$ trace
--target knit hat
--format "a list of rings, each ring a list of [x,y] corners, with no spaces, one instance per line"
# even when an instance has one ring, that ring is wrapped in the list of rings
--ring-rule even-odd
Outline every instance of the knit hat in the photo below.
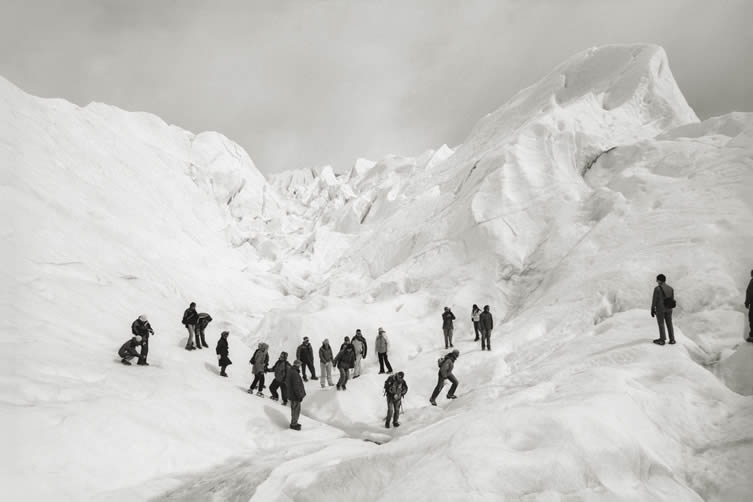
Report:
[[[287,360],[288,356],[288,353],[284,351],[282,351],[279,358],[282,360]]]
[[[304,342],[309,341],[309,337],[308,336],[304,336],[303,339]]]
[[[145,314],[141,314],[138,319],[142,322],[147,322],[148,320],[146,315]]]
[[[344,339],[345,342],[349,342],[350,340],[351,339],[347,336],[345,336]]]
[[[230,334],[229,333],[228,331],[224,331],[221,333],[221,337],[226,337]]]
[[[329,340],[326,338],[325,338],[322,343],[328,345],[329,345]]]
[[[459,356],[460,352],[458,349],[454,349],[452,352],[456,357]]]

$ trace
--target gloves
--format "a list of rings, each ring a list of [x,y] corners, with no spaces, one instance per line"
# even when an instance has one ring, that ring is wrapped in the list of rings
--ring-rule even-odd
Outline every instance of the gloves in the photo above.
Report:
[[[656,313],[653,309],[651,312],[651,317],[654,318],[656,314]]]
[[[221,359],[221,354],[217,354],[218,361],[219,360]]]

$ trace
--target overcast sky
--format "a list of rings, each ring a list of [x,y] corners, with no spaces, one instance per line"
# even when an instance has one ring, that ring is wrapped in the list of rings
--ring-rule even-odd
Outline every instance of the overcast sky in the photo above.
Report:
[[[500,106],[516,92],[539,79],[568,56],[594,45],[625,42],[652,42],[666,47],[673,72],[693,109],[703,118],[732,111],[753,111],[753,0],[468,0],[336,1],[0,0],[0,74],[33,95],[65,98],[81,105],[98,100],[130,110],[148,111],[191,131],[217,130],[244,146],[263,173],[328,164],[343,172],[359,157],[378,159],[389,153],[412,155],[441,145],[461,143],[478,118]]]

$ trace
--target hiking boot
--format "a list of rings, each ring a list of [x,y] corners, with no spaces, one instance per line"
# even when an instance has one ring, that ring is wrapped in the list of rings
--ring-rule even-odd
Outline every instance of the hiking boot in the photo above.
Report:
[[[447,395],[447,399],[456,399],[457,397],[458,396],[452,395]]]
[[[676,344],[676,341],[673,339],[672,339],[667,343],[672,344]]]
[[[287,406],[288,404],[288,402],[287,401],[283,401],[280,403],[284,406]]]
[[[305,376],[304,375],[303,380],[304,382],[308,382],[308,378]]]
[[[279,398],[275,396],[271,396],[270,399],[273,401],[278,401],[279,399]]]
[[[381,371],[377,374],[384,374],[385,372],[386,371]]]
[[[228,377],[228,374],[226,373],[221,373],[220,376],[224,377]]]
[[[121,362],[122,364],[127,365],[132,365],[132,363],[131,363],[127,360],[126,359],[122,359]]]
[[[357,375],[352,378],[355,379],[356,379],[360,377],[360,375]]]
[[[437,404],[435,400],[430,400],[430,404],[433,406],[437,406]]]
[[[291,424],[290,427],[290,429],[298,431],[302,430],[301,429],[301,425],[299,424]]]
[[[654,342],[653,343],[661,346],[665,345],[665,340],[661,339],[656,339],[652,341]]]
[[[385,423],[385,428],[389,429],[390,427],[390,423],[391,422],[387,421]]]
[[[145,361],[141,361],[137,362],[137,365],[144,366],[150,366],[148,365],[150,364]]]
[[[753,335],[752,335],[747,338],[746,339],[747,342],[752,343],[753,343]]]
[[[260,391],[259,391],[255,394],[260,397],[264,397],[264,394]]]
[[[203,341],[202,344],[203,347],[205,348],[209,348],[208,344],[207,343]]]
[[[340,391],[341,390],[341,386],[339,385],[337,385],[337,390]]]
[[[395,427],[399,427],[400,425],[400,423],[398,422],[393,422],[393,426]]]
[[[248,393],[252,395],[254,394],[254,389],[251,388],[247,390],[247,394]]]

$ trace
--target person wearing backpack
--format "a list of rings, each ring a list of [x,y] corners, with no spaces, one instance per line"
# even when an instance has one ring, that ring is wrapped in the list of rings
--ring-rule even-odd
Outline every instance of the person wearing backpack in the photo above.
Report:
[[[198,314],[196,310],[196,302],[191,302],[188,309],[185,310],[182,320],[182,323],[186,328],[188,332],[188,337],[185,348],[187,350],[195,350],[194,341],[196,325],[198,321]]]
[[[384,394],[387,400],[387,415],[385,423],[385,428],[390,428],[390,422],[395,427],[399,426],[399,416],[402,400],[408,390],[408,386],[404,379],[404,373],[400,371],[386,379],[384,386]]]
[[[148,366],[147,357],[149,350],[149,337],[155,334],[148,320],[146,315],[142,314],[133,322],[131,327],[133,335],[141,338],[141,351],[137,365],[144,365]]]
[[[438,360],[439,371],[438,372],[438,382],[434,390],[430,399],[430,403],[434,406],[437,406],[436,399],[444,386],[445,380],[449,380],[452,384],[447,395],[447,399],[456,399],[455,392],[459,384],[459,383],[453,373],[454,365],[455,362],[459,356],[459,350],[455,349]]]
[[[302,344],[297,348],[296,357],[303,364],[301,369],[303,381],[307,383],[308,379],[306,374],[306,370],[308,367],[312,380],[316,380],[317,378],[314,366],[314,362],[313,349],[307,336],[304,336]]]
[[[454,327],[453,322],[455,318],[449,307],[444,307],[444,311],[442,315],[443,325],[444,340],[446,349],[453,347],[453,333]]]
[[[361,366],[362,360],[366,358],[367,352],[367,343],[365,339],[362,334],[360,329],[357,329],[354,337],[352,343],[356,356],[353,369],[353,379],[358,378],[361,374]]]
[[[121,363],[125,365],[131,365],[130,360],[140,355],[136,348],[141,346],[142,340],[142,336],[135,335],[123,344],[119,349],[118,354],[121,358]]]
[[[656,317],[658,324],[660,338],[653,340],[653,343],[664,346],[666,342],[666,334],[668,334],[669,340],[669,344],[675,344],[672,320],[672,312],[676,305],[673,288],[666,283],[666,278],[664,274],[659,274],[656,278],[657,285],[654,290],[652,299],[651,312],[651,317]],[[665,323],[667,332],[665,335]]]
[[[339,352],[334,360],[334,364],[338,368],[340,375],[337,385],[337,390],[346,390],[346,386],[349,376],[349,371],[354,365],[356,356],[355,351],[349,337],[346,336]]]
[[[333,358],[334,360],[333,352],[328,339],[324,339],[319,350],[320,368],[320,382],[321,388],[325,388],[325,377],[327,382],[327,386],[332,386],[332,376]]]
[[[748,310],[749,328],[749,334],[745,341],[753,343],[753,270],[751,270],[751,279],[747,287],[746,294],[745,302],[745,306]]]
[[[375,343],[375,347],[378,357],[380,368],[379,374],[384,374],[386,365],[388,374],[394,372],[388,358],[389,342],[384,329],[380,327],[378,330],[378,334]]]
[[[278,399],[278,395],[277,391],[279,388],[282,395],[282,404],[287,405],[288,398],[287,397],[287,391],[286,382],[287,374],[291,367],[290,363],[288,361],[288,354],[284,350],[280,355],[278,360],[273,367],[272,370],[274,374],[274,378],[272,383],[269,388],[272,400],[277,401]]]
[[[216,346],[216,353],[218,357],[218,364],[221,370],[219,375],[227,378],[226,367],[232,364],[232,361],[228,358],[229,352],[229,348],[227,339],[229,335],[229,331],[223,331],[221,334]]]
[[[195,330],[195,336],[196,346],[198,349],[205,348],[209,347],[205,339],[205,330],[208,324],[213,320],[211,316],[207,313],[199,313],[197,317],[197,322]]]
[[[475,333],[475,337],[474,341],[479,341],[480,337],[480,319],[481,309],[475,303],[472,307],[472,321]]]
[[[257,396],[263,397],[263,390],[265,387],[265,373],[270,371],[268,364],[269,363],[268,344],[261,342],[249,362],[252,366],[252,371],[254,375],[254,379],[247,393],[253,394],[254,389],[258,387]]]
[[[480,315],[479,319],[479,323],[481,327],[481,338],[482,350],[491,350],[490,341],[491,332],[493,328],[493,318],[490,309],[489,305],[485,305],[483,311]]]
[[[287,390],[290,401],[291,415],[291,419],[290,428],[297,431],[301,431],[301,426],[298,421],[301,409],[301,404],[306,394],[305,387],[298,370],[302,367],[302,361],[295,360],[293,366],[287,371],[286,382]]]

